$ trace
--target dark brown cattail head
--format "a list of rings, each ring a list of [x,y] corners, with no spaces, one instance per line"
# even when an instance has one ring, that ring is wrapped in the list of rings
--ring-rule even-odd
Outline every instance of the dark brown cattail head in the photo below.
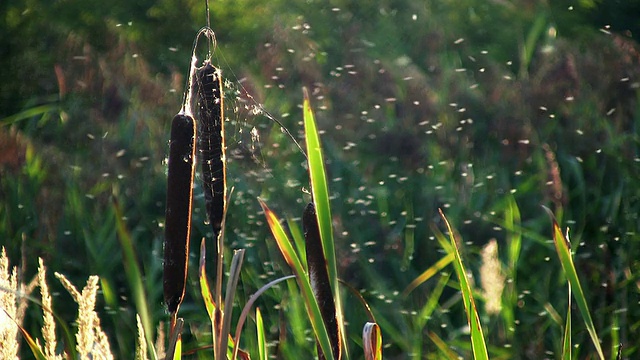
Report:
[[[195,152],[196,126],[192,116],[181,113],[173,118],[171,128],[170,148],[168,162],[168,175],[165,232],[163,281],[164,299],[170,313],[176,313],[182,301],[185,291],[188,263],[193,184],[193,180],[195,169]]]
[[[328,274],[328,265],[324,253],[314,203],[309,203],[305,209],[303,215],[303,226],[309,275],[313,291],[320,308],[321,314],[330,339],[334,358],[337,360],[341,358],[341,348],[339,327],[336,313],[336,309],[333,295]],[[318,356],[319,360],[323,360],[326,358],[318,343]]]
[[[224,164],[225,158],[223,101],[221,72],[207,60],[204,66],[197,70],[199,120],[199,154],[202,167],[202,176],[207,216],[214,232],[214,238],[218,237],[220,233],[226,197],[226,186],[225,181],[226,173]]]

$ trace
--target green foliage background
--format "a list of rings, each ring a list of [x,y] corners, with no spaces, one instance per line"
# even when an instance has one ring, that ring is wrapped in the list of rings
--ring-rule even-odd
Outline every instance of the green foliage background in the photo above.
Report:
[[[439,284],[432,279],[405,298],[399,294],[415,277],[442,257],[429,225],[441,226],[436,209],[443,208],[467,244],[467,266],[477,278],[480,263],[479,248],[496,237],[507,267],[506,243],[511,236],[523,236],[522,252],[505,290],[502,313],[496,317],[480,310],[491,358],[539,358],[560,356],[562,325],[552,313],[564,314],[567,290],[551,242],[551,227],[540,205],[551,206],[563,226],[570,226],[575,260],[606,352],[610,358],[622,341],[627,359],[640,353],[634,335],[640,325],[639,288],[640,161],[638,129],[640,122],[640,1],[377,1],[224,1],[212,1],[211,24],[219,42],[214,57],[230,82],[227,100],[231,151],[247,152],[245,129],[258,128],[261,135],[255,162],[234,158],[230,164],[230,180],[237,187],[228,225],[228,247],[249,246],[239,303],[270,279],[287,271],[270,240],[255,197],[259,195],[292,219],[299,216],[308,197],[300,189],[308,184],[299,151],[266,116],[243,109],[247,91],[301,140],[301,86],[310,87],[327,156],[340,274],[368,299],[381,325],[387,358],[438,357],[436,347],[427,334],[434,332],[465,359],[470,352],[462,303],[453,283],[442,294],[426,325],[416,319]],[[195,32],[206,23],[202,0],[123,1],[73,1],[5,0],[0,6],[0,241],[14,261],[22,259],[26,279],[35,273],[38,257],[43,257],[50,268],[82,283],[90,273],[100,275],[103,289],[102,317],[116,353],[126,359],[133,348],[135,307],[123,268],[123,256],[117,232],[114,200],[120,205],[142,269],[149,307],[155,322],[166,321],[161,293],[161,268],[167,145],[170,120],[179,108]],[[288,341],[268,349],[289,359],[313,352],[292,287],[269,292],[261,305],[272,341],[277,340],[279,319],[287,313]],[[182,309],[190,328],[192,349],[202,342],[207,326],[195,285]],[[578,359],[594,353],[585,330],[576,325],[573,336]],[[199,198],[194,220],[195,240],[206,234]],[[357,338],[366,314],[354,310],[349,331]],[[26,328],[35,335],[40,332],[37,307],[28,314]],[[74,311],[62,294],[55,310],[72,320]],[[512,198],[519,208],[522,223],[508,227]],[[508,312],[518,321],[510,325]]]

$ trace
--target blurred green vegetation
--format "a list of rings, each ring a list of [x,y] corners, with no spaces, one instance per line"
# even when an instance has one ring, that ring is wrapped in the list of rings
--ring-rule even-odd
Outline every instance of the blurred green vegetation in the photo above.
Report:
[[[552,207],[562,226],[570,226],[576,263],[607,357],[612,358],[621,341],[624,359],[640,355],[634,336],[640,326],[640,234],[639,136],[640,114],[640,1],[425,1],[391,0],[374,2],[297,0],[291,1],[224,0],[212,2],[211,23],[219,44],[213,56],[227,78],[229,180],[236,187],[227,230],[229,248],[249,247],[238,300],[242,305],[257,288],[286,270],[270,238],[255,197],[262,196],[281,214],[298,219],[309,196],[300,190],[309,186],[300,152],[257,105],[282,121],[295,136],[301,139],[301,87],[309,86],[326,150],[341,276],[359,290],[370,303],[382,329],[386,358],[439,357],[431,332],[444,340],[458,355],[467,358],[470,350],[462,301],[455,288],[431,279],[405,298],[398,294],[417,276],[443,256],[429,226],[442,226],[436,211],[442,207],[467,243],[467,265],[479,285],[480,249],[492,238],[497,239],[503,264],[508,265],[507,243],[513,236],[523,236],[521,254],[508,278],[501,316],[479,309],[492,358],[558,358],[563,330],[552,310],[563,315],[567,293],[551,240],[551,226],[540,205]],[[103,320],[117,355],[127,359],[133,348],[136,311],[116,229],[117,201],[135,248],[143,275],[150,313],[155,323],[166,320],[160,282],[166,176],[165,162],[170,120],[179,109],[194,36],[205,20],[203,0],[122,1],[74,1],[4,0],[0,6],[0,242],[15,262],[23,258],[26,280],[35,274],[38,258],[80,284],[92,273],[101,276]],[[272,345],[268,350],[289,359],[313,353],[294,286],[278,289],[269,291],[261,306]],[[195,284],[181,310],[192,333],[187,350],[200,344],[208,326]],[[583,359],[594,353],[585,329],[574,324],[575,357]],[[201,195],[197,195],[192,242],[206,234]],[[37,336],[41,324],[35,305],[27,315],[26,329]],[[357,339],[366,313],[353,311],[349,330]],[[439,292],[438,306],[427,319],[418,319],[431,295]],[[73,319],[74,310],[53,300],[64,319]],[[516,203],[522,222],[509,224]],[[289,329],[289,336],[279,335],[279,325]]]

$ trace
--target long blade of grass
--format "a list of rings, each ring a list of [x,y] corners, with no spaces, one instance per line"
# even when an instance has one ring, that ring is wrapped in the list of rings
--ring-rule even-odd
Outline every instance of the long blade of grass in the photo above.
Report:
[[[422,331],[423,327],[424,327],[434,311],[438,308],[438,302],[451,276],[451,273],[444,274],[444,272],[436,285],[429,295],[426,303],[420,311],[416,321],[417,326],[416,330]]]
[[[176,341],[175,349],[174,353],[173,360],[181,360],[182,358],[182,342],[181,337],[179,334],[178,337]]]
[[[259,360],[267,360],[268,358],[266,342],[266,338],[264,326],[262,317],[260,309],[256,307],[256,322],[257,340],[258,346]]]
[[[574,298],[582,317],[586,327],[600,359],[604,359],[604,356],[595,327],[589,310],[588,305],[577,274],[571,253],[569,240],[563,233],[556,220],[552,212],[548,208],[543,207],[553,221],[553,236],[554,244],[562,266],[563,270],[574,293]]]
[[[504,302],[500,313],[504,320],[507,327],[512,328],[516,327],[515,320],[515,308],[517,307],[518,297],[516,286],[517,270],[517,266],[521,250],[522,240],[522,232],[519,230],[521,222],[521,215],[517,204],[513,196],[508,196],[506,207],[504,213],[504,227],[507,231],[507,235],[508,273],[511,281],[506,284],[505,291],[503,295]],[[511,340],[515,332],[507,332],[507,337]]]
[[[315,119],[307,90],[304,87],[303,116],[310,178],[311,180],[311,190],[314,204],[315,204],[322,245],[327,263],[330,283],[335,302],[339,329],[344,345],[344,354],[346,359],[349,358],[345,340],[346,336],[343,318],[343,313],[341,300],[338,285],[337,263],[336,259],[328,189],[322,149],[316,125]]]
[[[451,360],[455,360],[459,359],[459,356],[450,349],[446,342],[435,333],[431,331],[428,334],[428,336],[440,351],[446,358],[447,359]]]
[[[563,346],[562,359],[567,360],[572,360],[571,329],[571,286],[569,283],[568,288],[568,305],[567,312],[566,321],[564,329],[563,342]]]
[[[296,249],[299,257],[305,269],[308,269],[307,259],[306,255],[304,235],[297,222],[290,218],[287,218],[287,224]]]
[[[509,231],[507,239],[508,245],[508,257],[509,269],[511,273],[511,276],[515,281],[516,269],[521,250],[522,236],[521,232],[516,229],[520,227],[521,218],[518,206],[514,198],[510,195],[505,214],[505,228]]]
[[[216,305],[213,299],[208,280],[205,267],[206,261],[206,249],[205,238],[203,237],[201,241],[200,250],[199,275],[200,288],[202,297],[205,304],[206,309],[210,319],[212,320],[216,309]]]
[[[382,360],[382,338],[380,328],[376,323],[367,322],[363,329],[363,340],[365,359],[368,360]]]
[[[406,297],[414,290],[419,286],[425,282],[438,273],[445,267],[453,261],[455,257],[453,253],[449,253],[434,264],[413,280],[405,289],[402,293],[402,296]]]
[[[270,229],[285,260],[294,273],[303,297],[308,316],[315,334],[323,352],[327,355],[327,359],[334,359],[331,349],[331,344],[327,330],[323,321],[319,306],[314,296],[309,280],[306,275],[301,262],[292,246],[290,241],[277,217],[260,198],[259,200],[260,204],[265,214]]]
[[[439,210],[441,216],[447,227],[451,243],[455,257],[454,267],[459,280],[463,299],[471,334],[471,342],[474,359],[488,359],[487,349],[480,321],[470,285],[467,278],[467,274],[456,243],[453,229],[442,211],[443,210]]]
[[[43,115],[47,113],[59,111],[60,107],[58,104],[46,104],[43,105],[32,107],[10,116],[0,119],[0,126],[7,126],[20,121],[26,119],[32,118],[39,115]]]
[[[114,198],[113,207],[116,219],[116,225],[118,236],[122,249],[124,261],[124,268],[127,280],[132,292],[137,313],[139,314],[144,330],[147,343],[152,360],[156,360],[156,353],[154,347],[154,343],[152,335],[155,330],[152,325],[152,320],[147,303],[147,299],[142,281],[143,278],[138,264],[136,255],[131,236],[123,220],[123,216],[117,202]]]
[[[46,358],[42,351],[40,347],[25,329],[13,319],[5,309],[1,308],[0,307],[0,311],[3,311],[6,316],[15,324],[31,350],[35,358],[39,360],[46,360]],[[11,341],[11,339],[8,340]]]
[[[355,298],[359,300],[359,301],[362,305],[368,317],[370,322],[372,322],[376,323],[376,320],[371,308],[367,302],[362,295],[362,293],[348,283],[341,279],[339,279],[340,284],[347,288]]]

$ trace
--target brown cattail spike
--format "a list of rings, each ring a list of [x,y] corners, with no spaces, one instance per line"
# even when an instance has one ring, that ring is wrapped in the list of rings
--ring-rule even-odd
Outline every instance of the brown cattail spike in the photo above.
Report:
[[[328,274],[327,262],[323,250],[317,218],[314,203],[309,203],[305,209],[303,215],[303,226],[309,275],[313,291],[320,308],[321,314],[330,339],[334,359],[341,359],[341,354],[340,333],[336,313],[336,308]],[[318,343],[318,359],[322,360],[326,359]]]
[[[188,262],[193,185],[193,179],[195,170],[196,126],[192,116],[181,113],[173,118],[171,128],[170,151],[169,149],[167,196],[165,231],[163,281],[164,299],[170,313],[175,314],[181,304],[185,291]]]
[[[207,216],[214,232],[214,240],[220,235],[226,197],[226,172],[224,164],[224,128],[222,82],[220,70],[213,66],[210,62],[206,61],[204,66],[198,69],[197,73],[198,91],[199,117],[200,126],[199,131],[199,153],[202,166],[202,176]]]

